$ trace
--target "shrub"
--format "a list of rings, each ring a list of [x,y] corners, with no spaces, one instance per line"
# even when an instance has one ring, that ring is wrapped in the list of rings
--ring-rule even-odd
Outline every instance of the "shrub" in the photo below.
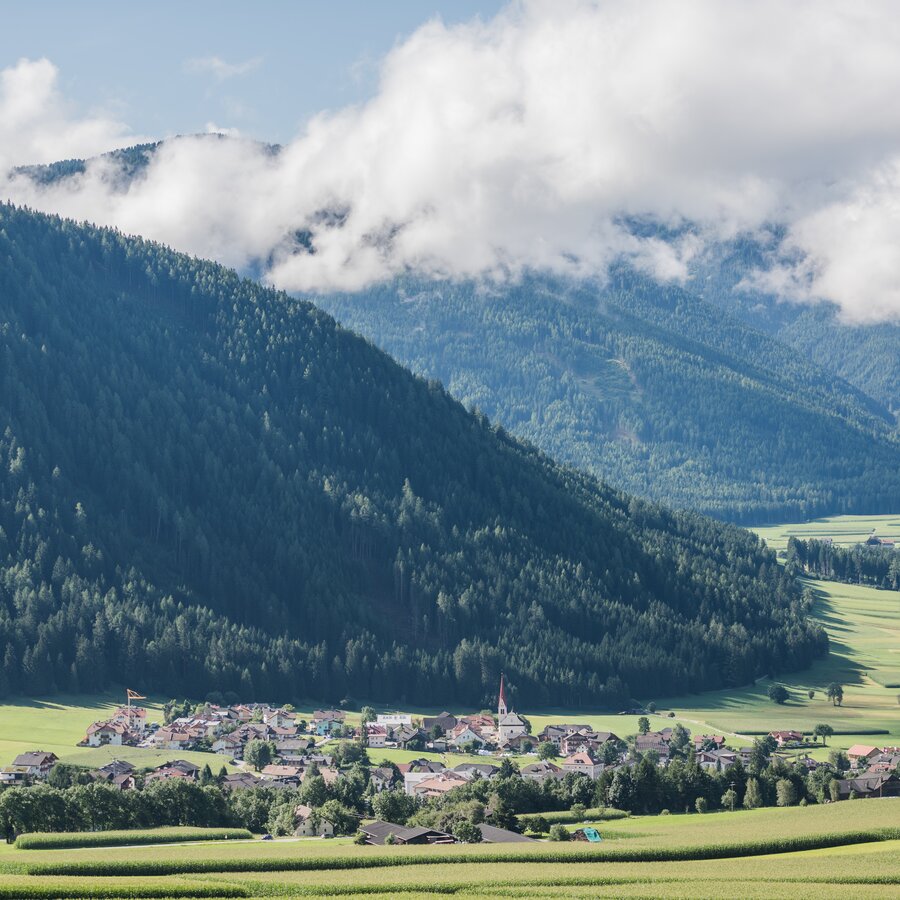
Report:
[[[571,836],[568,830],[561,823],[556,823],[549,828],[548,838],[550,841],[559,842],[570,841]]]
[[[703,814],[708,811],[708,803],[705,797],[698,797],[695,802],[695,806],[697,813]]]

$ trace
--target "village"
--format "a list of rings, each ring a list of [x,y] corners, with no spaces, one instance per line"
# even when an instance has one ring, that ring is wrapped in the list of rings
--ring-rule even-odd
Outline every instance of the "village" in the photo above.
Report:
[[[131,703],[142,695],[129,691],[128,702],[107,719],[89,725],[81,746],[122,748],[121,756],[81,776],[81,783],[87,780],[122,791],[144,790],[157,782],[214,785],[224,792],[265,789],[294,792],[301,798],[313,779],[340,796],[340,781],[365,769],[368,808],[379,808],[371,799],[383,792],[396,792],[408,798],[407,812],[454,796],[451,792],[477,781],[486,783],[514,776],[539,787],[549,781],[568,786],[568,796],[594,797],[578,787],[605,779],[607,798],[599,797],[599,805],[614,805],[618,780],[649,764],[663,773],[677,762],[720,777],[733,778],[735,772],[758,772],[769,766],[817,776],[824,786],[823,803],[857,798],[900,797],[900,747],[857,745],[831,755],[831,761],[816,761],[808,752],[819,740],[792,730],[773,731],[748,746],[730,747],[722,734],[692,734],[681,723],[652,732],[647,716],[640,715],[637,734],[623,736],[579,723],[552,723],[533,735],[529,719],[508,707],[501,679],[497,712],[456,716],[448,712],[416,718],[402,713],[378,714],[364,706],[358,726],[349,725],[346,709],[319,708],[306,720],[289,707],[255,703],[226,705],[166,705],[164,724],[148,722],[147,708]],[[55,753],[38,750],[22,753],[0,771],[0,786],[30,787],[53,782],[52,773],[60,761]],[[405,824],[357,815],[351,827],[369,843],[454,840],[450,833],[420,827],[415,835]],[[282,832],[301,837],[327,837],[348,832],[348,825],[329,821],[313,803],[297,803]],[[488,818],[477,824],[485,841],[531,840],[509,820],[500,828]],[[172,751],[173,758],[149,770],[128,762],[129,747]],[[379,750],[399,749],[423,754],[404,763],[371,762]],[[204,751],[224,764],[218,767],[177,758],[178,751]],[[589,840],[592,829],[579,829],[576,836]]]

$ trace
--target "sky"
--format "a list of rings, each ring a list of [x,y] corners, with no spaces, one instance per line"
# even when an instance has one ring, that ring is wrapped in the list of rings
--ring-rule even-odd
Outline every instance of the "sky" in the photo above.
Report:
[[[382,3],[365,0],[286,0],[254,2],[230,0],[155,0],[151,3],[55,0],[5,0],[0,6],[0,70],[22,59],[49,59],[58,67],[60,92],[85,113],[101,110],[127,123],[135,134],[159,136],[203,132],[211,122],[222,128],[235,128],[262,141],[283,142],[293,138],[307,120],[319,112],[365,101],[376,91],[379,63],[392,47],[429,19],[438,16],[450,24],[495,15],[502,2],[463,0],[392,0]]]
[[[0,196],[44,210],[121,228],[227,264],[290,291],[358,290],[408,271],[441,278],[517,279],[532,268],[601,280],[614,262],[626,261],[661,281],[690,282],[693,263],[718,242],[745,234],[768,241],[768,266],[747,276],[747,284],[793,302],[832,301],[848,322],[900,321],[900,20],[894,0],[518,0],[509,4],[317,3],[290,4],[156,3],[130,9],[93,2],[88,17],[63,4],[6,3],[0,38]],[[165,142],[141,177],[125,183],[111,159],[92,160],[84,174],[47,188],[16,172],[15,165],[97,155],[110,148],[185,134]],[[681,235],[670,241],[629,227],[636,217]],[[279,155],[268,153],[259,140],[284,145]],[[231,141],[202,137],[208,131],[227,133]]]

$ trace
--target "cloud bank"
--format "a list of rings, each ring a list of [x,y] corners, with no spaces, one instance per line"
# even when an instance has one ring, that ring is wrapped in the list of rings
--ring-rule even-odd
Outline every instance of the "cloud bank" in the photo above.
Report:
[[[410,269],[437,276],[512,278],[529,267],[596,276],[621,257],[663,279],[687,279],[690,260],[706,243],[778,223],[787,231],[774,268],[760,277],[766,287],[794,300],[829,299],[856,322],[900,318],[900,47],[900,18],[891,2],[661,0],[540,0],[512,5],[491,21],[449,27],[429,21],[384,58],[377,94],[365,105],[322,114],[277,155],[250,141],[182,138],[164,143],[143,175],[123,190],[108,160],[94,161],[83,175],[43,189],[20,177],[7,177],[1,194],[39,208],[118,226],[245,270],[261,270],[268,281],[290,290],[355,289]],[[6,69],[0,100],[0,130],[11,112],[23,123],[14,161],[33,150],[29,162],[74,155],[73,146],[121,142],[123,127],[103,119],[63,120],[45,61]],[[689,236],[668,242],[634,233],[625,223],[636,218],[675,228],[690,224]]]

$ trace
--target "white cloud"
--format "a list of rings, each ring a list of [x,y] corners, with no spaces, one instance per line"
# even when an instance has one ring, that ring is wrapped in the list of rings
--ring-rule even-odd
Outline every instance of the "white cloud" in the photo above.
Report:
[[[33,61],[24,59],[0,72],[0,174],[16,165],[51,162],[63,159],[88,156],[139,141],[125,125],[102,113],[81,117],[75,116],[63,99],[58,88],[58,70],[49,60],[43,59]]]
[[[210,74],[217,80],[221,81],[247,74],[260,66],[262,62],[262,57],[252,58],[239,63],[228,63],[220,57],[215,55],[205,57],[193,58],[186,61],[185,66],[186,71],[194,73],[203,73]]]
[[[540,0],[511,6],[493,20],[449,27],[432,20],[395,48],[383,62],[378,92],[369,103],[318,117],[276,157],[250,142],[184,138],[166,143],[142,178],[124,192],[111,189],[107,163],[92,165],[84,176],[46,191],[16,179],[3,193],[35,206],[109,223],[239,267],[267,261],[267,278],[287,289],[355,288],[410,268],[441,275],[503,277],[533,266],[578,273],[599,273],[621,255],[662,278],[682,279],[703,241],[778,222],[786,226],[794,261],[767,276],[788,297],[832,299],[850,319],[900,318],[900,255],[895,250],[900,232],[900,20],[889,0],[863,2],[668,0]],[[632,234],[620,223],[629,216],[671,225],[693,222],[695,235],[672,246]],[[299,253],[290,235],[308,229],[317,253]]]

